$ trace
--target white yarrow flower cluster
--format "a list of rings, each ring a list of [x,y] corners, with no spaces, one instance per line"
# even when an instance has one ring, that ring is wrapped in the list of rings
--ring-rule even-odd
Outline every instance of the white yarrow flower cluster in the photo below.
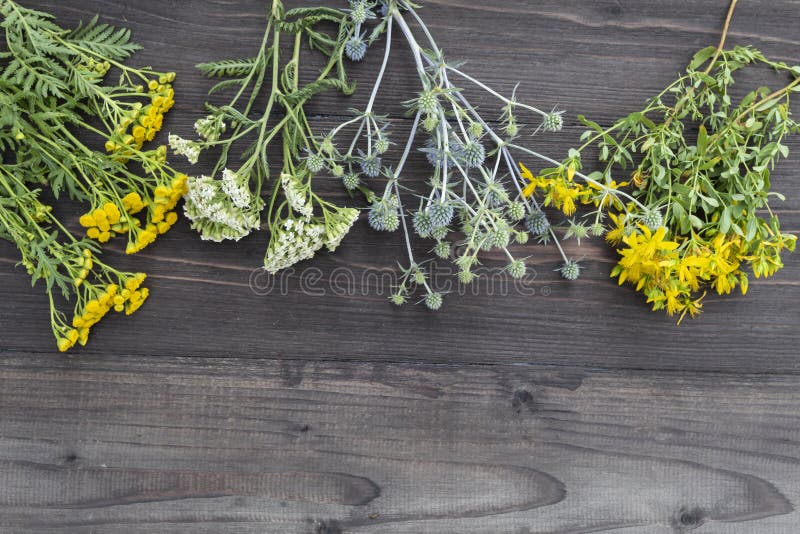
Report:
[[[302,215],[307,219],[311,218],[313,214],[313,207],[309,201],[307,192],[303,188],[296,177],[284,172],[281,176],[281,182],[285,197],[290,206],[298,213]]]
[[[222,189],[237,208],[244,209],[250,206],[251,200],[251,193],[250,193],[247,180],[242,181],[240,176],[236,173],[226,168],[222,174]]]
[[[210,115],[205,118],[198,119],[193,126],[195,130],[201,138],[211,142],[215,142],[218,140],[221,133],[225,132],[226,128],[226,124],[220,118]]]
[[[319,249],[325,244],[326,230],[325,225],[315,221],[291,218],[286,218],[280,227],[273,229],[269,247],[266,254],[264,267],[269,273],[274,274],[299,262],[312,258]]]
[[[354,223],[359,219],[359,210],[352,208],[342,208],[337,213],[333,220],[327,220],[327,232],[325,245],[330,252],[334,252],[341,243],[343,239],[349,232]]]
[[[176,155],[183,156],[188,160],[190,164],[196,164],[198,160],[201,151],[199,146],[190,140],[184,139],[177,135],[171,134],[168,136],[169,145]]]
[[[260,203],[254,202],[248,191],[247,195],[248,203],[241,205],[233,202],[225,189],[225,180],[220,181],[208,176],[190,177],[188,181],[188,192],[185,198],[184,212],[192,222],[192,228],[200,232],[202,239],[218,242],[225,240],[238,240],[260,227]]]

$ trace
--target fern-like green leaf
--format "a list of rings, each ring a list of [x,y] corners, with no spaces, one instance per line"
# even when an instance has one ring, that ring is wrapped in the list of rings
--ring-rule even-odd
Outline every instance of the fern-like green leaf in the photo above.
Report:
[[[222,60],[213,62],[198,64],[197,68],[209,78],[230,77],[244,77],[250,74],[258,65],[258,57],[238,59]]]
[[[246,82],[247,78],[236,78],[232,79],[224,80],[214,85],[208,92],[209,96],[210,95],[215,93],[237,85],[242,85]]]
[[[131,32],[128,28],[119,28],[103,23],[98,23],[98,16],[94,16],[88,23],[82,23],[76,28],[67,34],[66,39],[78,46],[100,56],[116,60],[128,58],[136,51],[142,48],[139,44],[130,42]]]

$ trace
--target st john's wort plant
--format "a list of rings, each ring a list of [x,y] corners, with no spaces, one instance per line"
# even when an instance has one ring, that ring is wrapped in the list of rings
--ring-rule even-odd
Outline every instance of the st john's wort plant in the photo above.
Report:
[[[772,189],[770,174],[779,160],[788,156],[787,136],[800,130],[790,111],[791,96],[800,90],[800,67],[768,59],[760,51],[746,45],[725,49],[726,36],[736,2],[731,3],[720,44],[697,51],[684,73],[635,112],[605,128],[589,120],[581,118],[590,129],[583,136],[584,143],[570,154],[569,169],[580,168],[582,151],[590,147],[598,148],[601,170],[591,174],[596,181],[630,190],[628,202],[602,199],[589,221],[593,228],[607,226],[606,240],[619,248],[620,259],[611,274],[621,283],[629,282],[645,295],[652,308],[682,317],[699,313],[707,291],[727,296],[737,287],[746,294],[750,273],[757,278],[772,276],[783,267],[781,252],[795,249],[796,237],[781,230],[780,221],[769,205],[773,199],[785,199]],[[742,72],[759,68],[773,72],[776,78],[786,78],[781,88],[756,87],[737,100],[730,91]],[[555,202],[564,196],[553,192],[564,182],[564,166],[529,175],[531,191]],[[591,190],[576,188],[578,199],[591,198]],[[624,175],[626,180],[618,185],[612,176]]]

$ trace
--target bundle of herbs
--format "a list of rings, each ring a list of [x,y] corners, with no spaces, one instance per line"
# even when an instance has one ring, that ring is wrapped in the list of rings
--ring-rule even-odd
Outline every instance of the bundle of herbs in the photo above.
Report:
[[[136,253],[169,229],[178,218],[174,209],[186,189],[186,176],[173,171],[166,163],[166,146],[146,150],[145,143],[153,140],[174,101],[173,74],[133,68],[123,63],[140,47],[130,41],[130,31],[100,23],[97,18],[70,30],[58,26],[52,15],[24,7],[11,0],[0,3],[0,27],[5,39],[5,50],[0,53],[0,236],[14,243],[22,256],[21,263],[35,283],[41,282],[49,298],[52,330],[62,351],[87,342],[90,328],[112,310],[132,314],[148,297],[144,274],[120,272],[100,259],[100,245],[119,235],[127,237],[127,253]],[[81,202],[87,209],[77,222],[86,235],[77,235],[54,215],[51,201],[62,202],[69,200]],[[71,314],[62,311],[65,306],[73,308]]]
[[[703,298],[710,289],[723,296],[738,288],[746,294],[750,272],[757,278],[772,276],[783,267],[781,252],[795,250],[796,236],[781,231],[780,221],[769,205],[773,199],[784,200],[782,195],[772,190],[770,175],[778,161],[789,156],[786,136],[800,132],[800,125],[791,117],[790,106],[792,95],[800,90],[800,67],[772,60],[750,46],[725,47],[730,22],[737,3],[732,1],[719,44],[697,51],[684,74],[647,102],[644,108],[605,127],[581,117],[590,130],[585,132],[582,145],[570,152],[570,158],[560,166],[529,175],[531,192],[551,200],[556,184],[569,182],[577,197],[587,202],[598,198],[592,184],[573,184],[569,175],[582,166],[581,156],[586,149],[596,146],[602,170],[588,175],[594,181],[630,190],[627,201],[601,198],[597,208],[582,225],[599,233],[607,230],[606,240],[619,247],[620,260],[611,273],[621,284],[629,282],[645,295],[655,311],[665,309],[669,315],[696,315],[701,311]],[[786,80],[780,88],[757,87],[737,100],[731,92],[740,73],[761,67]],[[625,175],[625,180],[618,184],[613,176]]]

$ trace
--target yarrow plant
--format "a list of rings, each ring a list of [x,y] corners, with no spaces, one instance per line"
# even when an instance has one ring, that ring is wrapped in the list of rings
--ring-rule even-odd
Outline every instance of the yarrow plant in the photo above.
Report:
[[[265,252],[264,267],[272,273],[314,256],[323,246],[334,251],[359,215],[357,210],[338,206],[321,198],[311,187],[313,176],[325,168],[326,163],[318,154],[324,150],[311,130],[303,107],[316,93],[332,88],[349,95],[355,89],[347,80],[344,63],[345,55],[356,57],[360,49],[354,43],[361,35],[361,26],[371,13],[320,7],[285,10],[281,1],[273,0],[261,46],[253,58],[223,60],[199,65],[200,70],[211,78],[224,78],[209,91],[210,96],[225,89],[235,92],[223,105],[207,104],[208,114],[195,122],[196,139],[187,139],[177,135],[170,135],[171,150],[195,164],[203,152],[216,150],[218,154],[212,175],[190,177],[184,212],[203,239],[214,241],[238,240],[261,227],[261,212],[266,207],[270,240]],[[328,61],[314,81],[300,84],[302,46],[304,41]],[[280,140],[284,157],[277,179],[269,180],[272,174],[267,154],[269,146]],[[282,45],[287,41],[293,45],[290,58],[281,57]],[[240,146],[243,154],[239,162],[231,161],[231,152]],[[264,107],[256,106],[258,98],[266,90],[268,97]],[[331,35],[322,28],[326,23],[337,29]]]
[[[145,143],[154,139],[174,101],[173,73],[159,73],[149,68],[135,69],[122,63],[140,47],[130,41],[130,30],[100,24],[96,18],[73,29],[61,29],[50,14],[26,8],[11,0],[0,1],[0,25],[6,42],[0,57],[0,236],[14,243],[33,282],[43,281],[49,298],[52,329],[61,351],[87,342],[90,328],[111,310],[130,314],[137,310],[148,296],[147,289],[141,287],[145,274],[121,272],[101,261],[99,245],[118,235],[127,236],[127,253],[137,252],[168,230],[177,219],[174,207],[185,191],[186,176],[177,173],[166,164],[166,146],[146,150]],[[85,231],[84,237],[75,236],[53,214],[43,197],[61,198],[65,195],[90,207],[77,221]],[[73,304],[72,319],[60,310],[64,299]],[[120,78],[108,82],[112,69]]]
[[[544,200],[571,212],[573,200],[587,201],[593,198],[597,209],[586,224],[594,232],[606,232],[606,240],[619,248],[620,260],[611,273],[621,284],[629,282],[645,295],[655,311],[665,309],[668,314],[695,315],[701,311],[703,298],[709,290],[725,296],[738,287],[746,294],[749,276],[747,266],[756,278],[771,276],[783,267],[781,252],[795,250],[796,236],[782,232],[779,220],[769,205],[773,198],[783,200],[783,196],[771,190],[770,174],[778,160],[789,156],[785,136],[800,131],[800,125],[792,118],[789,107],[791,95],[800,89],[800,67],[770,60],[753,47],[725,48],[727,32],[736,4],[735,0],[731,4],[719,44],[697,51],[685,73],[647,102],[646,106],[606,128],[582,118],[590,130],[583,135],[584,144],[570,153],[570,159],[557,168],[543,170],[538,176],[528,173],[530,192],[545,196]],[[741,71],[758,67],[767,69],[789,80],[781,89],[756,88],[737,101],[729,92]],[[570,178],[581,165],[581,154],[590,147],[597,147],[603,170],[588,175],[592,178],[577,186]],[[594,182],[604,183],[613,188],[626,187],[631,195],[597,198]],[[626,174],[625,181],[617,184],[612,175]]]

